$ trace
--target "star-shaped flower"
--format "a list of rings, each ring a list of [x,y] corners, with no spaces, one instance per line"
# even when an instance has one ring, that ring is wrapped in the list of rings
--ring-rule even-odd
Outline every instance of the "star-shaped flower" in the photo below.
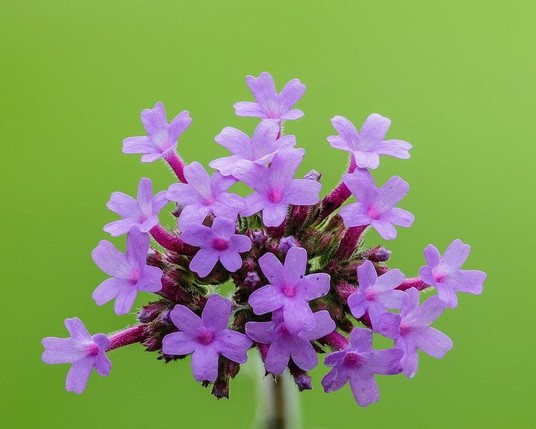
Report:
[[[125,234],[133,227],[144,233],[148,233],[154,226],[158,225],[159,221],[158,214],[168,202],[164,191],[157,193],[153,198],[152,191],[152,183],[150,179],[146,178],[142,178],[139,183],[137,196],[137,200],[121,192],[113,192],[107,206],[110,210],[120,215],[123,219],[111,222],[104,226],[104,230],[113,236],[117,236]]]
[[[259,118],[279,121],[300,119],[303,115],[303,111],[292,108],[304,94],[306,87],[301,83],[299,79],[293,79],[286,84],[282,91],[278,94],[276,90],[274,81],[271,75],[267,72],[262,72],[258,78],[247,75],[246,82],[252,93],[256,102],[238,102],[234,104],[235,112],[237,116],[259,117]]]
[[[295,173],[304,156],[304,149],[278,151],[268,169],[254,163],[249,169],[234,172],[235,177],[242,181],[256,192],[246,197],[247,208],[240,213],[246,216],[250,216],[261,211],[264,226],[279,226],[285,219],[289,205],[313,205],[319,202],[320,183],[314,180],[302,179],[294,179]]]
[[[379,155],[386,155],[402,159],[406,159],[410,158],[409,151],[412,147],[410,143],[400,140],[384,140],[391,122],[389,119],[378,114],[374,113],[369,116],[362,126],[359,133],[353,124],[347,119],[341,116],[336,116],[332,119],[332,123],[339,135],[327,137],[332,147],[350,152],[353,156],[357,166],[360,168],[376,169],[379,164]]]
[[[350,296],[347,301],[353,316],[357,318],[362,317],[367,311],[374,330],[381,316],[390,309],[397,309],[401,307],[404,301],[405,293],[399,290],[395,290],[405,279],[404,274],[399,270],[391,270],[378,277],[374,264],[367,259],[357,270],[357,274],[359,283],[359,289]]]
[[[180,205],[184,206],[179,216],[178,223],[179,229],[184,231],[190,223],[200,224],[211,213],[217,216],[225,217],[231,219],[236,219],[238,213],[246,208],[246,204],[243,198],[226,191],[237,181],[232,177],[226,177],[216,171],[211,177],[199,162],[193,162],[184,168],[184,174],[188,183],[178,183],[172,184],[166,194],[168,199],[176,202]]]
[[[117,249],[108,241],[102,240],[92,253],[93,260],[110,278],[102,282],[95,290],[92,296],[98,305],[102,305],[115,298],[114,308],[117,315],[129,313],[134,303],[138,291],[155,292],[161,290],[162,286],[161,282],[162,272],[160,268],[147,265],[146,260],[150,245],[149,235],[144,234],[133,228],[127,233],[127,247],[125,255]]]
[[[261,121],[257,127],[251,139],[244,132],[232,127],[227,127],[215,138],[216,142],[228,149],[233,155],[214,160],[209,165],[213,168],[218,170],[224,175],[233,175],[234,171],[247,169],[254,163],[264,166],[268,165],[278,151],[293,147],[296,143],[295,137],[290,135],[279,137],[279,126],[272,121]]]
[[[277,375],[282,373],[288,365],[290,357],[298,367],[306,371],[312,370],[318,363],[317,353],[310,342],[325,336],[334,331],[336,327],[334,322],[331,318],[328,311],[323,310],[313,314],[314,324],[313,328],[295,333],[291,333],[284,321],[282,311],[277,311],[273,313],[271,322],[250,322],[246,323],[246,334],[255,341],[262,344],[270,344],[267,356],[265,362],[265,367],[268,372]]]
[[[234,362],[241,364],[247,362],[247,351],[252,345],[252,340],[243,334],[228,328],[228,323],[231,312],[231,302],[218,295],[211,295],[208,299],[200,317],[183,305],[176,305],[170,314],[172,322],[181,331],[168,334],[164,337],[162,344],[163,353],[176,356],[192,354],[192,370],[195,380],[199,382],[207,381],[214,382],[218,374],[218,362],[220,354]]]
[[[450,338],[440,331],[428,326],[441,315],[446,307],[437,296],[431,297],[419,307],[419,293],[417,289],[411,287],[406,293],[405,303],[401,310],[400,315],[390,314],[383,315],[378,325],[378,330],[382,335],[395,339],[395,346],[401,348],[404,352],[404,356],[401,361],[403,372],[408,378],[412,378],[416,373],[418,365],[418,358],[417,349],[421,349],[426,353],[437,358],[441,358],[452,348],[453,344]]]
[[[414,217],[410,212],[394,206],[408,193],[409,185],[398,176],[390,178],[381,188],[377,188],[371,175],[367,171],[357,170],[353,173],[344,175],[343,182],[357,199],[356,203],[347,205],[339,211],[347,227],[370,225],[385,239],[393,239],[398,235],[394,225],[408,227],[413,224]]]
[[[153,109],[146,109],[141,112],[141,120],[144,127],[147,132],[147,136],[129,137],[123,140],[123,153],[130,154],[144,154],[141,158],[142,162],[152,162],[160,158],[165,159],[172,152],[176,150],[179,136],[188,128],[192,121],[188,111],[184,111],[174,118],[168,126],[165,109],[162,103],[158,101]]]
[[[325,273],[305,274],[307,267],[307,251],[300,247],[292,247],[287,252],[283,266],[273,253],[266,253],[259,260],[260,268],[270,283],[253,292],[249,298],[249,303],[256,314],[261,315],[281,309],[286,327],[292,333],[309,330],[315,326],[315,318],[308,302],[327,294],[330,288],[330,276]]]
[[[435,286],[439,297],[448,307],[455,308],[458,302],[456,292],[464,292],[472,294],[481,294],[483,289],[483,283],[486,278],[486,273],[478,270],[461,270],[460,268],[466,260],[470,252],[470,246],[464,243],[460,240],[456,239],[449,246],[442,257],[437,248],[431,244],[426,247],[424,251],[424,255],[428,265],[421,268],[420,273],[421,278],[426,284]]]
[[[42,362],[50,364],[55,364],[70,363],[71,367],[67,375],[66,382],[66,390],[79,394],[84,391],[89,377],[92,370],[95,369],[99,375],[107,376],[111,369],[111,364],[105,353],[109,345],[109,341],[105,334],[100,334],[90,335],[84,325],[77,317],[65,319],[65,325],[70,335],[70,338],[46,337],[41,341],[45,349],[42,355]]]
[[[321,381],[326,393],[338,390],[349,382],[354,398],[359,405],[364,407],[379,400],[380,393],[374,376],[375,374],[392,375],[400,373],[402,369],[400,362],[404,352],[398,348],[383,350],[373,350],[372,345],[372,331],[355,327],[352,331],[348,347],[344,350],[329,354],[324,361],[326,365],[333,368]]]
[[[190,224],[186,230],[182,233],[182,239],[186,243],[200,248],[191,261],[189,267],[201,277],[206,277],[212,270],[218,261],[230,272],[236,272],[242,265],[242,259],[239,253],[247,252],[251,249],[252,245],[250,238],[244,235],[235,234],[236,225],[234,220],[217,217],[210,228],[200,224]]]

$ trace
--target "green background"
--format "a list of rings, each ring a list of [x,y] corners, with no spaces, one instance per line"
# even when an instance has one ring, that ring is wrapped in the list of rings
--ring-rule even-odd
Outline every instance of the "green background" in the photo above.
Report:
[[[528,427],[535,422],[535,377],[533,332],[535,285],[533,281],[535,150],[533,125],[536,117],[535,3],[531,1],[374,1],[268,1],[19,1],[0,1],[0,104],[1,184],[2,337],[0,399],[3,428],[182,427],[248,428],[255,412],[255,383],[249,375],[241,373],[232,385],[231,400],[218,401],[193,381],[188,362],[165,365],[137,346],[112,352],[113,372],[107,379],[93,375],[83,396],[63,391],[67,365],[47,366],[40,362],[42,336],[64,336],[63,318],[78,315],[92,332],[110,332],[135,321],[133,315],[116,317],[110,304],[96,308],[90,294],[104,278],[89,256],[99,240],[108,238],[101,227],[116,217],[104,207],[114,189],[133,194],[141,176],[151,177],[157,189],[165,189],[174,180],[163,164],[141,165],[139,157],[121,154],[122,138],[143,133],[138,112],[162,99],[170,116],[188,108],[194,120],[179,147],[186,159],[205,163],[224,152],[212,139],[227,124],[251,132],[256,120],[234,117],[233,102],[251,99],[243,77],[269,70],[279,86],[297,76],[308,86],[300,106],[306,117],[285,127],[307,151],[301,173],[312,168],[323,171],[324,193],[336,183],[346,163],[345,153],[331,149],[325,138],[333,132],[329,120],[338,113],[360,125],[368,114],[376,111],[394,120],[389,135],[412,142],[411,160],[384,159],[374,175],[379,182],[400,174],[412,187],[402,206],[417,216],[413,228],[399,230],[399,238],[385,244],[394,251],[391,266],[400,268],[411,277],[423,263],[422,248],[433,242],[442,251],[455,237],[473,245],[466,267],[484,270],[489,274],[482,297],[462,295],[458,309],[446,312],[436,325],[453,339],[455,346],[441,362],[423,354],[416,378],[380,377],[381,402],[362,410],[354,403],[348,388],[327,396],[318,383],[326,370],[321,364],[314,372],[314,391],[300,394],[306,428],[387,427]],[[382,242],[377,235],[369,234],[369,243]],[[118,246],[124,246],[124,239],[113,239]]]

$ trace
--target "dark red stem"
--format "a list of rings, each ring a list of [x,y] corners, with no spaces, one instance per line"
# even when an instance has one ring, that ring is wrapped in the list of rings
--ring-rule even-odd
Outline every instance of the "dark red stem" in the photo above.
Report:
[[[430,285],[428,285],[422,281],[419,277],[415,277],[417,278],[409,278],[407,279],[399,286],[396,289],[400,290],[405,291],[411,288],[415,288],[420,291],[430,287]]]
[[[368,227],[368,224],[363,226],[359,226],[353,227],[347,229],[337,252],[336,258],[344,260],[349,258],[352,254],[356,248],[361,237],[363,233]]]
[[[337,209],[350,197],[351,193],[345,184],[341,181],[339,185],[326,196],[322,201],[320,211],[319,219],[324,219]],[[350,173],[354,172],[357,167],[354,160],[353,155],[350,155],[350,161],[349,166],[347,172]]]
[[[187,184],[187,181],[184,175],[184,171],[185,163],[179,155],[175,151],[171,151],[164,157],[180,181]]]
[[[141,342],[146,338],[147,334],[145,325],[139,325],[129,328],[111,335],[108,337],[110,344],[107,351],[115,350],[114,349],[128,345]]]
[[[157,225],[150,230],[151,234],[157,243],[168,250],[181,254],[187,255],[191,255],[195,253],[195,249],[191,246],[187,244],[179,237],[169,233],[167,230],[160,225]]]

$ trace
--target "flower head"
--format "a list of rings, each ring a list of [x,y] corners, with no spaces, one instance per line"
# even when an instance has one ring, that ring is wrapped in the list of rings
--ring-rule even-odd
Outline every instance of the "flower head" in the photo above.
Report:
[[[201,318],[184,305],[176,305],[170,314],[172,322],[181,331],[168,334],[163,338],[162,351],[167,355],[185,355],[192,354],[192,371],[195,379],[200,382],[206,381],[214,382],[218,375],[218,362],[220,354],[234,362],[241,364],[247,362],[247,350],[252,346],[252,341],[246,335],[227,328],[232,305],[230,301],[218,295],[212,295],[207,299]]]
[[[405,279],[404,274],[399,270],[391,270],[378,277],[374,264],[367,259],[357,270],[359,285],[358,291],[353,293],[348,299],[348,305],[354,317],[361,318],[367,311],[374,329],[375,328],[381,316],[390,309],[400,308],[404,302],[405,294],[403,291],[395,290]]]
[[[307,251],[300,247],[291,247],[286,254],[284,265],[283,266],[273,253],[267,253],[259,259],[259,264],[264,274],[270,283],[253,292],[249,298],[249,303],[256,314],[261,315],[281,309],[286,327],[293,333],[311,329],[315,326],[315,319],[308,302],[327,294],[330,288],[330,276],[325,273],[305,274],[307,266]]]
[[[162,286],[161,282],[162,272],[160,268],[147,265],[146,260],[150,245],[149,236],[140,232],[133,227],[127,234],[127,248],[125,254],[121,253],[112,243],[102,240],[92,253],[93,260],[99,268],[112,277],[99,284],[92,296],[98,305],[102,305],[115,298],[114,308],[117,315],[129,313],[134,303],[138,291],[155,292],[161,290]]]
[[[104,230],[113,236],[117,236],[125,234],[133,227],[144,233],[148,232],[159,223],[158,214],[168,202],[164,191],[157,193],[153,198],[152,191],[152,183],[150,179],[146,178],[142,178],[139,183],[137,195],[137,200],[121,192],[114,192],[106,206],[111,210],[119,215],[124,219],[111,222],[104,226]]]
[[[400,373],[402,369],[400,362],[404,352],[397,348],[385,350],[372,350],[372,331],[355,327],[352,331],[348,347],[344,350],[335,352],[328,355],[325,360],[326,365],[333,368],[322,380],[322,384],[326,393],[341,389],[348,381],[354,397],[359,405],[364,407],[379,400],[379,390],[374,377],[375,374],[392,375]]]
[[[440,331],[428,326],[441,315],[446,307],[437,296],[431,297],[419,307],[419,292],[414,288],[410,288],[406,293],[405,303],[401,310],[400,315],[390,314],[383,315],[378,325],[378,331],[382,334],[395,340],[395,345],[404,351],[404,355],[401,361],[403,368],[403,373],[409,378],[413,377],[417,371],[418,363],[417,349],[421,349],[426,353],[437,358],[441,358],[452,348],[453,344],[450,338]]]
[[[265,366],[267,371],[277,375],[282,373],[289,364],[289,359],[292,358],[293,362],[300,368],[307,371],[312,370],[318,363],[317,355],[310,342],[325,336],[334,331],[335,327],[335,323],[331,318],[327,311],[323,310],[313,314],[314,324],[312,328],[307,330],[303,330],[296,333],[291,333],[286,324],[281,310],[273,313],[271,322],[250,322],[246,323],[246,332],[248,336],[258,343],[266,344],[270,345],[265,361]]]
[[[306,87],[301,83],[299,79],[293,79],[286,84],[282,91],[278,94],[276,90],[274,81],[271,75],[267,72],[262,72],[258,78],[251,76],[246,76],[246,82],[252,93],[256,102],[238,102],[234,105],[236,116],[258,117],[264,119],[280,121],[285,120],[293,120],[301,118],[304,113],[300,110],[292,108],[304,94]]]
[[[190,224],[186,230],[182,233],[182,239],[189,244],[200,248],[190,263],[190,269],[195,272],[201,277],[206,277],[212,270],[218,261],[230,272],[236,272],[242,265],[242,259],[239,253],[247,252],[252,246],[251,241],[248,236],[235,234],[236,225],[234,220],[217,217],[210,228],[200,224]]]
[[[268,168],[255,164],[248,169],[234,173],[236,177],[245,183],[256,192],[246,197],[247,207],[241,214],[249,216],[261,211],[264,225],[269,226],[279,226],[285,219],[289,205],[312,205],[319,202],[320,183],[314,180],[300,179],[294,179],[295,173],[304,156],[304,149],[280,151],[275,155],[271,164]]]
[[[410,212],[394,206],[408,193],[409,185],[398,176],[390,178],[381,188],[377,188],[371,175],[365,171],[356,170],[353,174],[345,174],[343,180],[345,184],[356,198],[357,202],[346,206],[341,209],[340,214],[347,227],[370,225],[385,239],[393,239],[398,235],[394,225],[408,227],[412,225],[414,217]]]
[[[193,162],[184,168],[184,173],[188,183],[176,183],[170,186],[166,195],[168,199],[184,206],[179,216],[178,225],[183,232],[189,224],[194,223],[199,224],[211,213],[217,216],[225,217],[231,219],[235,219],[238,213],[246,207],[244,199],[238,195],[226,192],[237,180],[233,178],[224,176],[216,171],[211,177],[199,162]]]
[[[71,367],[67,375],[66,382],[66,390],[79,394],[84,391],[89,377],[92,370],[95,369],[99,375],[107,376],[111,369],[111,363],[105,353],[109,345],[109,341],[105,334],[100,334],[90,335],[84,325],[77,317],[65,319],[65,325],[70,335],[70,338],[46,337],[41,341],[45,349],[42,355],[42,362],[50,364],[55,364],[70,363]]]
[[[424,251],[424,255],[428,265],[424,266],[420,269],[420,276],[425,283],[435,286],[439,297],[448,307],[455,308],[458,302],[456,292],[464,292],[472,294],[481,294],[483,289],[483,283],[486,278],[486,273],[478,270],[461,270],[461,267],[466,260],[470,252],[470,246],[464,243],[460,240],[456,239],[449,246],[442,257],[437,248],[431,244],[426,247]]]
[[[367,117],[359,133],[349,120],[341,116],[336,116],[332,119],[332,123],[339,135],[327,137],[332,147],[350,152],[353,156],[357,166],[360,168],[376,169],[379,164],[379,155],[386,155],[402,159],[406,159],[410,158],[409,151],[412,147],[410,143],[400,140],[384,140],[391,122],[389,119],[378,114],[374,113]]]
[[[146,109],[141,112],[141,120],[148,136],[127,137],[123,142],[123,152],[127,154],[134,154],[138,153],[143,154],[141,158],[142,162],[152,162],[160,158],[166,158],[170,153],[175,151],[177,147],[177,141],[180,135],[188,128],[192,121],[188,111],[184,111],[174,118],[168,126],[165,109],[162,103],[158,101],[152,109]]]

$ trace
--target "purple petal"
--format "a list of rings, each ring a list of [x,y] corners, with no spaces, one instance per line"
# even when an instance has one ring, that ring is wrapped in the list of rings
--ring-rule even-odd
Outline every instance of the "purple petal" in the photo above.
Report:
[[[368,301],[367,301],[364,293],[360,291],[356,291],[349,296],[347,300],[347,303],[353,316],[356,318],[362,317],[368,308]]]
[[[275,285],[279,285],[285,281],[284,272],[284,267],[274,254],[269,252],[263,255],[259,260],[259,264],[262,271],[270,283]]]
[[[306,371],[309,371],[316,367],[318,363],[318,359],[317,354],[310,342],[296,337],[295,342],[295,346],[292,351],[291,357],[295,364],[300,368]]]
[[[180,183],[175,183],[170,186],[166,194],[166,198],[172,201],[178,202],[182,205],[194,204],[198,204],[199,200],[199,196],[197,192],[191,188],[190,184]]]
[[[422,266],[419,271],[419,275],[423,282],[424,282],[429,285],[435,285],[435,281],[433,277],[433,269],[428,266]]]
[[[395,228],[391,223],[378,220],[372,220],[371,225],[378,233],[383,239],[390,240],[396,238],[397,232]]]
[[[157,102],[153,108],[154,109],[144,109],[141,114],[141,120],[146,131],[150,134],[156,133],[163,128],[167,127],[167,121],[165,109],[161,102]]]
[[[481,271],[475,270],[464,270],[460,272],[460,277],[458,287],[458,291],[474,294],[481,294],[483,289],[483,283],[487,277],[486,273]]]
[[[234,273],[242,267],[243,261],[241,256],[236,251],[230,250],[226,250],[228,251],[221,252],[219,256],[220,261],[227,271]]]
[[[370,404],[378,401],[380,395],[378,387],[373,375],[360,371],[350,373],[350,377],[349,382],[354,398],[359,405],[363,407],[367,406]]]
[[[184,174],[187,180],[189,186],[196,190],[202,197],[207,198],[212,196],[211,182],[210,177],[208,173],[200,163],[194,161],[188,165],[184,169]]]
[[[397,269],[389,270],[389,271],[378,277],[377,281],[375,282],[374,289],[379,292],[385,292],[390,291],[394,289],[400,285],[405,279],[404,275],[401,271]]]
[[[407,193],[409,189],[408,183],[398,176],[393,176],[378,190],[377,196],[374,202],[374,207],[378,213],[382,213],[394,207]]]
[[[121,278],[128,278],[130,274],[130,270],[125,255],[115,248],[113,244],[108,241],[101,240],[96,248],[92,252],[92,258],[96,265],[109,276]]]
[[[403,209],[394,207],[385,213],[381,217],[381,221],[387,222],[396,225],[404,227],[410,227],[413,223],[415,219],[413,214]]]
[[[212,382],[216,380],[218,373],[218,362],[219,356],[217,352],[208,347],[197,349],[193,352],[191,361],[192,365],[192,370],[195,380],[199,382],[207,381]]]
[[[241,156],[250,159],[247,157],[251,144],[250,138],[243,132],[235,128],[231,127],[226,127],[215,137],[215,141],[222,146],[229,150],[232,154]]]
[[[138,205],[136,200],[130,196],[121,192],[113,192],[110,199],[107,204],[107,208],[125,218],[131,216],[136,213],[138,209]]]
[[[255,314],[260,315],[268,313],[276,310],[282,307],[283,301],[281,294],[279,290],[273,286],[268,285],[258,289],[251,294],[248,301],[253,310]]]
[[[161,281],[162,277],[162,271],[160,268],[151,266],[145,266],[143,270],[143,274],[136,285],[138,290],[146,292],[157,292],[162,289],[162,285]]]
[[[403,350],[399,348],[392,348],[394,349],[382,350],[375,350],[372,352],[372,356],[368,364],[368,368],[375,373],[385,375],[392,375],[400,373],[402,370],[402,366],[400,361],[404,354]]]
[[[197,225],[202,223],[210,212],[210,207],[203,206],[199,205],[188,205],[183,208],[179,216],[178,223],[179,228],[183,233],[183,240],[184,238],[184,234],[189,226],[193,225]]]
[[[320,200],[319,194],[321,189],[321,184],[316,181],[305,179],[294,179],[289,186],[286,195],[288,203],[295,205],[313,205],[319,202]]]
[[[456,238],[449,246],[446,250],[441,259],[440,266],[442,267],[442,271],[453,271],[459,269],[463,264],[466,260],[470,252],[470,246],[464,243],[460,240]]]
[[[188,224],[187,228],[183,232],[181,236],[182,240],[186,243],[194,246],[201,247],[211,247],[212,240],[214,239],[214,234],[211,228],[200,224],[191,223],[193,224]]]
[[[147,213],[151,212],[152,208],[152,204],[151,204],[153,196],[152,181],[149,179],[145,177],[141,178],[138,186],[137,195],[137,200],[138,204],[142,210]]]
[[[173,119],[169,127],[168,131],[170,140],[176,141],[181,134],[189,127],[192,121],[188,111],[183,111]]]
[[[316,322],[314,328],[300,333],[300,336],[307,339],[312,341],[325,336],[329,334],[335,330],[336,326],[329,313],[327,310],[322,310],[314,313],[315,321]]]
[[[300,79],[291,79],[285,86],[282,90],[279,95],[279,101],[286,111],[287,110],[291,109],[299,100],[303,95],[306,89],[305,85],[301,83]],[[297,119],[296,117],[291,119]]]
[[[322,379],[321,383],[326,393],[332,392],[341,389],[345,385],[349,378],[348,372],[343,368],[338,366],[329,371]],[[331,355],[328,355],[327,360]],[[347,354],[344,352],[340,352],[342,353]]]
[[[418,309],[420,300],[420,292],[414,288],[410,288],[405,292],[406,296],[404,304],[400,312],[400,316],[404,318],[408,317]]]
[[[175,332],[165,335],[162,342],[162,352],[168,355],[186,355],[194,352],[196,348],[197,342],[195,341],[188,335],[183,332]]]
[[[409,150],[413,147],[410,143],[400,140],[389,140],[382,142],[376,146],[375,151],[378,155],[385,155],[390,156],[401,159],[409,159],[410,157]]]
[[[340,136],[350,144],[356,140],[357,140],[359,135],[354,125],[349,120],[344,117],[340,116],[335,116],[331,121],[333,126]],[[352,146],[353,149],[353,143]]]
[[[375,153],[369,153],[355,150],[353,153],[354,159],[357,167],[365,169],[376,169],[379,165],[379,156]]]
[[[297,334],[301,331],[314,329],[316,320],[309,306],[308,302],[297,299],[284,299],[283,310],[284,322],[289,332],[293,334]]]
[[[288,209],[288,205],[283,203],[284,204],[268,204],[263,208],[262,213],[262,218],[264,226],[272,227],[276,227],[282,224],[286,217]]]
[[[372,113],[374,114],[369,115],[362,126],[360,132],[361,137],[366,140],[374,143],[383,141],[391,123],[391,120],[376,113]]]
[[[405,323],[409,324],[413,326],[428,326],[440,316],[443,312],[445,308],[445,304],[435,295],[424,302],[421,306],[417,308],[409,315],[404,318]]]
[[[258,193],[254,193],[245,198],[247,206],[241,213],[244,216],[250,216],[259,212],[262,210],[266,203],[266,200],[263,194]],[[263,168],[258,166],[256,167]]]
[[[357,268],[357,273],[360,290],[365,290],[375,285],[378,279],[377,273],[373,263],[367,259],[364,263]]]
[[[351,144],[348,143],[348,141],[337,135],[338,136],[331,136],[327,137],[327,139],[331,146],[334,148],[341,150],[353,152],[353,148]]]
[[[272,343],[268,351],[267,356],[265,362],[265,367],[267,371],[273,374],[278,375],[282,373],[288,365],[290,357],[290,352],[284,344],[279,343],[275,342],[277,343]]]
[[[275,322],[247,322],[245,326],[246,333],[250,338],[259,343],[267,344],[271,343],[274,337],[274,332]]]
[[[254,102],[238,102],[234,104],[235,113],[237,116],[250,117],[254,117],[267,118],[266,114],[263,109],[258,103]]]
[[[348,173],[343,176],[343,182],[362,205],[368,207],[374,200],[378,192],[371,174],[367,170],[357,169],[352,173]]]
[[[309,301],[325,295],[329,292],[330,288],[330,278],[329,274],[323,273],[309,274],[299,281],[298,286],[298,292],[301,297]]]
[[[291,247],[288,251],[285,257],[284,269],[284,276],[286,281],[290,281],[294,282],[298,281],[302,278],[305,273],[307,266],[307,252],[304,248],[298,247]],[[308,285],[304,284],[303,286],[305,287]]]
[[[201,278],[206,277],[212,270],[218,261],[219,257],[218,252],[212,250],[206,249],[200,249],[191,260],[189,267],[192,271],[196,272]]]
[[[303,158],[305,153],[304,149],[290,149],[288,150],[278,152],[274,157],[271,165],[269,169],[273,186],[278,186],[282,189],[285,189],[289,183],[293,180],[297,169]]]
[[[142,268],[146,265],[146,261],[147,255],[150,245],[150,240],[148,234],[141,233],[139,230],[133,228],[128,232],[127,237],[127,242],[126,259],[130,267],[135,267]]]
[[[369,352],[372,348],[372,333],[369,329],[365,329],[354,327],[350,335],[350,347],[358,352]]]
[[[126,233],[133,227],[139,228],[139,224],[128,217],[127,219],[124,219],[111,222],[105,225],[103,228],[104,231],[115,237]]]
[[[170,315],[171,319],[175,326],[189,336],[196,337],[198,329],[201,327],[201,318],[188,308],[182,305],[175,305],[174,309],[171,311]]]
[[[122,152],[126,154],[144,154],[151,153],[155,152],[155,148],[150,138],[143,136],[137,136],[133,137],[124,138],[123,143]]]
[[[224,238],[228,238],[235,233],[236,225],[236,221],[222,217],[217,217],[214,221],[212,226],[212,230],[215,235]]]
[[[92,297],[95,301],[97,305],[102,305],[117,297],[117,296],[124,287],[128,285],[128,281],[123,279],[109,278],[102,282],[93,292]]]
[[[275,101],[277,99],[278,95],[275,88],[275,84],[271,75],[266,72],[264,72],[259,75],[258,79],[252,76],[246,76],[246,82],[257,102],[264,107],[265,102]]]
[[[235,235],[231,236],[230,241],[232,247],[235,251],[240,253],[249,251],[251,249],[252,245],[251,239],[247,236],[243,235]]]
[[[446,306],[452,308],[456,308],[458,304],[458,300],[455,291],[451,287],[439,284],[437,284],[436,287],[439,299],[444,302]]]
[[[69,333],[74,340],[83,342],[87,341],[91,341],[91,336],[84,325],[79,318],[75,317],[73,318],[69,318],[65,319],[64,323]]]
[[[131,310],[137,295],[137,289],[132,286],[131,287],[120,290],[117,296],[114,305],[114,309],[117,315],[127,314]]]
[[[281,117],[281,119],[288,120],[295,120],[299,119],[304,116],[304,114],[302,110],[297,109],[293,109],[284,113]]]
[[[441,358],[452,348],[453,344],[452,340],[444,333],[432,327],[427,327],[411,331],[411,338],[415,346],[432,356],[437,358]]]
[[[343,350],[341,351],[333,352],[327,355],[324,362],[326,366],[331,367],[337,366],[343,363],[345,357],[347,353],[347,350]]]
[[[42,345],[46,348],[42,355],[42,362],[49,364],[55,364],[72,363],[85,357],[87,353],[84,348],[79,342],[72,338],[67,338],[47,337],[42,340]]]
[[[66,382],[65,386],[67,391],[71,391],[80,394],[85,390],[89,376],[94,366],[94,357],[87,357],[73,363],[67,375]]]
[[[407,346],[405,349],[405,353],[402,359],[401,358],[401,363],[403,367],[403,372],[405,376],[409,378],[413,378],[417,371],[418,367],[418,355],[416,350],[414,346]],[[397,342],[398,343],[398,339]]]
[[[375,328],[377,332],[384,336],[392,339],[396,339],[399,334],[399,328],[401,319],[399,315],[391,313],[384,313],[380,318]]]
[[[234,362],[242,364],[247,361],[247,350],[252,346],[252,340],[242,333],[227,329],[222,337],[217,338],[222,344],[221,354],[228,359]]]
[[[102,376],[108,376],[111,370],[111,362],[105,353],[100,353],[96,356],[94,365],[97,373]]]
[[[343,207],[339,213],[343,219],[345,227],[363,226],[371,224],[371,220],[370,216],[365,209],[361,203],[354,203]]]
[[[219,295],[213,293],[208,299],[203,311],[201,319],[202,319],[203,326],[211,329],[217,332],[227,328],[228,323],[231,312],[231,302]]]

